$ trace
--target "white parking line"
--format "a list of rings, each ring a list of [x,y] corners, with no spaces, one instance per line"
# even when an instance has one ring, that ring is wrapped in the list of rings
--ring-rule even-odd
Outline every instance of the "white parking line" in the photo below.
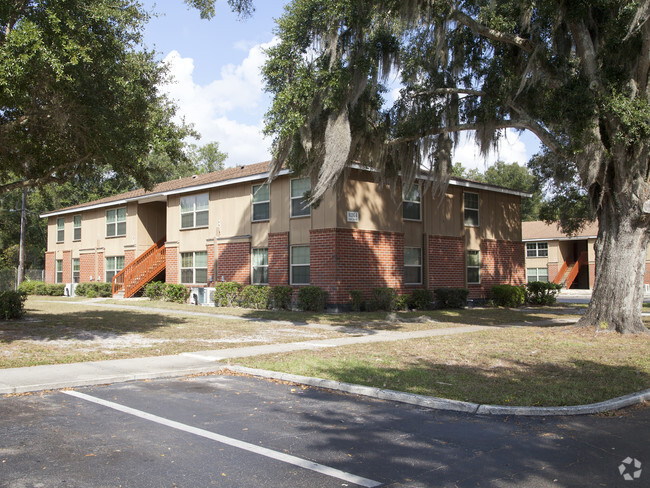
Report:
[[[336,478],[369,488],[378,487],[381,483],[317,463],[262,447],[184,424],[105,400],[75,391],[62,391],[62,393],[97,404],[172,428],[196,435],[257,454]]]

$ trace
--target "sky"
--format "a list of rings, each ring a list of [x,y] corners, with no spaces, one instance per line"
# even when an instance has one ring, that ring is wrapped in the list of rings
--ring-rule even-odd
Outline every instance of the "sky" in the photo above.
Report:
[[[157,13],[149,22],[144,33],[144,42],[147,47],[156,50],[159,58],[168,64],[173,82],[161,87],[178,105],[180,115],[202,135],[200,141],[190,141],[200,145],[217,141],[221,150],[227,153],[226,166],[249,164],[269,160],[271,140],[263,137],[263,118],[271,103],[271,97],[264,92],[263,80],[260,71],[265,59],[264,49],[274,41],[275,20],[282,15],[286,0],[259,0],[255,2],[256,10],[251,18],[241,20],[230,10],[225,0],[216,1],[216,15],[210,20],[201,19],[198,11],[188,8],[182,0],[167,0],[163,1],[141,0],[146,10]],[[462,136],[452,161],[460,162],[467,168],[477,168],[483,171],[496,160],[523,164],[540,149],[537,139],[531,133],[524,133],[521,137],[514,131],[508,131],[497,153],[490,154],[486,160],[482,157],[471,139]]]

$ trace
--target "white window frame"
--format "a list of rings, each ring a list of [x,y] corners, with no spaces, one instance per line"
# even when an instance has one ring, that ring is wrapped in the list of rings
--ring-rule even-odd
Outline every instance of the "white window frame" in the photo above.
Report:
[[[270,186],[266,183],[262,183],[264,184],[252,185],[251,190],[251,222],[261,222],[270,220]],[[267,217],[255,219],[255,210],[256,206],[266,206],[267,210]],[[259,190],[263,187],[267,187],[268,195],[268,199],[256,201],[256,196],[259,195]]]
[[[402,194],[402,206],[403,220],[418,221],[422,221],[422,208],[421,201],[420,184],[414,184],[407,193],[403,187]],[[418,213],[418,217],[416,218],[406,216],[405,213],[407,207],[405,204],[409,204],[408,206],[412,206],[417,205]],[[416,199],[412,199],[414,192]]]
[[[113,277],[119,273],[123,269],[125,265],[125,256],[106,256],[105,261],[105,267],[104,274],[105,282],[112,283]],[[114,273],[109,280],[108,278],[108,273]],[[118,267],[118,262],[121,258],[121,267]],[[113,265],[109,267],[109,262]]]
[[[469,227],[480,227],[480,214],[479,210],[480,204],[480,194],[475,192],[463,192],[463,198],[464,220],[464,226]],[[476,207],[468,207],[466,195],[476,195]],[[475,212],[476,218],[476,223],[468,223],[468,212]]]
[[[106,211],[106,238],[117,237],[122,237],[126,235],[126,218],[127,216],[126,207],[117,207],[119,208],[111,209]],[[123,233],[120,233],[120,224],[124,224],[123,227]],[[110,215],[114,215],[114,220],[111,222],[108,220],[111,219]],[[123,210],[123,218],[120,218],[120,211]],[[112,235],[109,231],[109,228],[113,228],[113,231]]]
[[[251,251],[251,283],[255,285],[269,285],[269,278],[268,271],[269,273],[268,256],[268,248],[253,248]],[[254,256],[258,253],[264,251],[266,254],[266,264],[254,264],[255,262]],[[265,269],[266,281],[261,281],[255,280],[255,269]]]
[[[180,202],[180,230],[201,228],[205,228],[209,226],[209,205],[210,201],[208,192],[199,194],[181,197]],[[202,198],[207,199],[207,207],[201,210],[197,210],[197,199]],[[197,225],[197,217],[201,214],[206,214],[207,218],[207,222],[205,224]],[[183,217],[188,215],[192,215],[192,225],[188,226],[183,226]],[[183,211],[183,202],[191,203],[191,209],[189,210]]]
[[[422,284],[422,248],[416,247],[404,247],[404,285],[417,285]],[[406,268],[413,268],[418,269],[418,274],[420,280],[413,282],[406,281]],[[407,264],[407,250],[417,250],[419,255],[418,258],[419,264]]]
[[[297,214],[294,215],[294,200],[301,201],[305,204],[308,202],[304,197],[304,193],[299,196],[293,196],[293,188],[294,182],[303,181],[309,182],[309,187],[311,190],[311,184],[309,178],[298,178],[290,180],[290,218],[296,218],[307,217],[311,216],[311,205],[306,205],[306,207],[300,209]]]
[[[64,242],[65,238],[65,218],[61,217],[56,219],[56,223],[57,235],[56,242],[59,243]]]
[[[83,215],[80,214],[73,216],[73,241],[80,241],[82,233],[81,234],[82,216]]]
[[[481,274],[480,270],[481,266],[481,258],[480,251],[476,250],[467,250],[466,255],[466,272],[467,284],[481,284]],[[470,281],[469,272],[470,269],[477,269],[478,281]],[[469,258],[470,254],[478,256],[478,265],[470,265]]]
[[[79,283],[80,279],[80,258],[73,258],[72,261],[72,283]]]
[[[526,242],[526,257],[534,258],[537,257],[548,257],[548,242]],[[540,250],[540,245],[544,247]]]
[[[207,251],[194,251],[192,252],[182,252],[181,254],[180,271],[181,283],[186,285],[203,284],[207,284],[208,280],[208,266]],[[192,267],[183,266],[183,255],[192,255]],[[197,254],[204,254],[205,256],[206,263],[205,267],[201,266],[197,266]],[[192,281],[190,282],[183,280],[183,271],[192,270]],[[197,270],[205,270],[206,277],[205,281],[197,281]]]
[[[63,261],[62,259],[58,259],[56,260],[55,261],[55,282],[58,283],[63,283]]]
[[[310,267],[311,257],[310,245],[297,245],[295,246],[291,246],[290,251],[290,281],[291,285],[309,285],[311,282],[311,271]],[[306,263],[294,263],[294,248],[307,248],[309,251],[309,262],[305,264]],[[304,268],[308,268],[309,274],[309,280],[306,282],[295,282],[294,277],[294,269],[299,267]]]
[[[547,282],[551,281],[549,279],[548,268],[544,267],[532,267],[530,268],[526,268],[526,276],[527,282],[536,281],[542,281]],[[539,271],[542,270],[545,272],[546,279],[544,280],[540,280],[539,277]],[[534,270],[535,274],[535,279],[530,280],[531,274],[531,270]]]

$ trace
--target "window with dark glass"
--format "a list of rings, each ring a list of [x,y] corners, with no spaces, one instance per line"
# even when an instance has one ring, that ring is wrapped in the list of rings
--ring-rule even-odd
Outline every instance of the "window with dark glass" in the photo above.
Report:
[[[252,221],[265,221],[270,219],[270,193],[268,184],[252,185]]]
[[[80,259],[78,258],[73,258],[72,261],[72,282],[75,283],[79,283],[80,277]]]
[[[124,256],[113,256],[111,257],[106,257],[105,281],[110,283],[115,275],[121,271],[124,267],[125,260]]]
[[[418,185],[415,185],[406,192],[403,192],[402,204],[403,214],[403,218],[409,220],[421,220],[421,199]]]
[[[527,268],[527,282],[540,281],[547,282],[549,281],[548,276],[548,268]]]
[[[57,242],[63,242],[64,240],[64,226],[65,222],[64,218],[57,218]]]
[[[466,226],[479,226],[479,193],[464,192],[464,222]]]
[[[471,251],[467,251],[467,282],[471,284],[475,284],[480,283],[480,256],[479,251],[469,250]]]
[[[293,246],[291,249],[291,284],[310,284],[310,246]]]
[[[531,243],[527,243],[526,246],[527,257],[548,257],[548,243],[544,242],[533,242]]]
[[[252,270],[252,284],[268,284],[268,248],[258,248],[252,250],[251,262]]]
[[[126,234],[126,207],[122,207],[116,209],[106,210],[106,237],[125,236]]]
[[[204,227],[208,226],[209,220],[209,193],[204,193],[204,194],[182,197],[180,202],[181,210],[181,229]]]
[[[404,248],[404,284],[422,284],[422,263],[421,248]]]
[[[81,240],[81,228],[82,216],[80,215],[75,215],[73,218],[73,241],[77,241]]]
[[[186,284],[207,284],[207,265],[208,263],[206,251],[200,251],[198,252],[191,252],[181,253],[181,283]]]
[[[56,283],[63,283],[63,260],[56,260]]]
[[[300,179],[295,179],[290,181],[291,205],[291,217],[309,216],[311,210],[306,197],[311,188],[309,178],[304,178]]]

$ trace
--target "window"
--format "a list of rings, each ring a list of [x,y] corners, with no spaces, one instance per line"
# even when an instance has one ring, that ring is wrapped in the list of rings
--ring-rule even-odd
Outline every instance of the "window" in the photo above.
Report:
[[[268,284],[268,249],[266,248],[252,249],[252,284]]]
[[[535,281],[539,281],[548,282],[548,268],[527,268],[527,281],[530,282]]]
[[[105,274],[106,276],[105,281],[110,283],[115,275],[121,271],[124,267],[125,260],[124,256],[115,256],[111,257],[106,257],[106,269]]]
[[[467,280],[468,284],[476,284],[480,283],[480,258],[479,251],[471,251],[467,251]]]
[[[403,214],[403,218],[409,220],[421,220],[421,211],[420,194],[418,185],[414,185],[408,192],[403,191],[402,204]]]
[[[204,227],[208,227],[209,217],[209,193],[195,195],[181,198],[181,229]]]
[[[421,248],[404,248],[404,284],[422,284],[422,265]]]
[[[72,261],[72,282],[75,283],[79,283],[80,279],[80,259],[78,258],[73,258]]]
[[[548,243],[542,242],[537,243],[533,242],[534,243],[526,243],[526,249],[527,257],[548,257]]]
[[[208,278],[207,267],[208,262],[206,251],[201,251],[199,252],[191,252],[181,253],[181,283],[186,284],[207,284],[207,276]]]
[[[291,188],[291,217],[310,216],[310,207],[305,196],[310,190],[310,180],[306,178],[291,180],[290,184]]]
[[[464,222],[466,226],[479,226],[479,194],[477,193],[464,192]]]
[[[268,184],[252,185],[252,221],[264,221],[269,220],[270,214],[270,193]]]
[[[64,222],[65,222],[64,218],[57,218],[57,242],[63,242],[64,240]]]
[[[106,237],[125,236],[126,234],[126,207],[122,207],[120,208],[114,209],[106,211]]]
[[[63,283],[63,260],[56,260],[56,283]]]
[[[73,217],[73,241],[77,241],[81,240],[81,225],[82,217],[81,215],[77,215]]]
[[[291,249],[291,284],[310,284],[310,246],[293,246]]]

